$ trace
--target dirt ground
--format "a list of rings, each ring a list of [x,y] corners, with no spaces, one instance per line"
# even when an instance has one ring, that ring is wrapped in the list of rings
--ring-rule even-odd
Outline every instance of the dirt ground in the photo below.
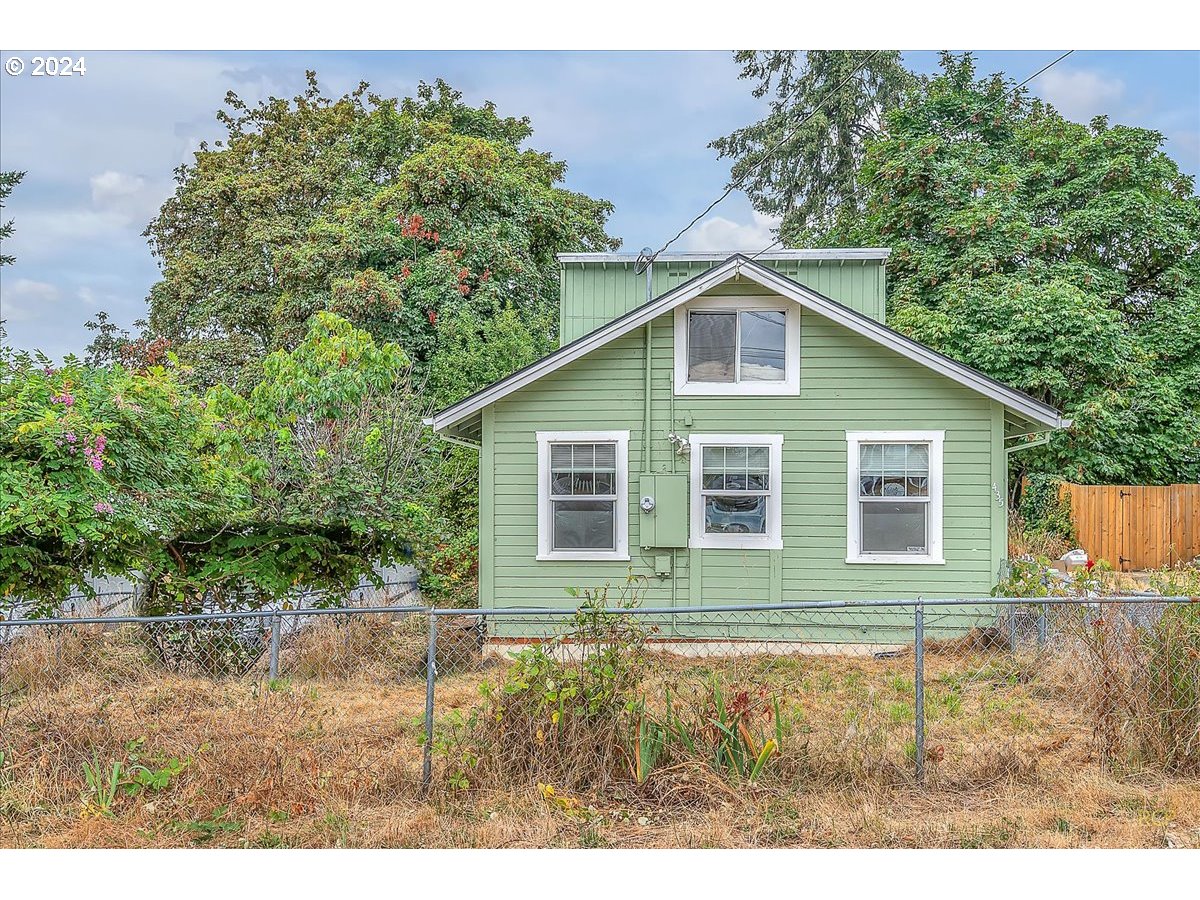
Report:
[[[594,794],[548,796],[536,783],[454,789],[446,784],[440,757],[430,797],[420,796],[422,678],[385,679],[377,671],[277,680],[189,678],[153,671],[109,635],[103,652],[74,653],[61,647],[6,662],[0,717],[0,845],[11,847],[1145,847],[1200,846],[1200,780],[1100,763],[1076,695],[1055,676],[994,658],[930,655],[927,685],[928,783],[920,788],[913,780],[911,659],[856,657],[661,661],[656,678],[677,685],[714,678],[771,691],[787,715],[788,733],[778,765],[755,785],[732,783],[700,768],[670,771],[640,787],[620,778]],[[438,717],[471,708],[494,669],[447,675],[437,685]],[[122,784],[143,768],[162,783],[119,788],[108,803],[102,795],[115,763],[120,763]]]

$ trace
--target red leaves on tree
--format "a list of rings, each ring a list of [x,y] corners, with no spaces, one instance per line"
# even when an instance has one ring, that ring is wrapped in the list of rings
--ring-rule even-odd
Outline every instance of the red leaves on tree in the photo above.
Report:
[[[418,212],[409,217],[402,215],[398,216],[396,220],[401,228],[401,237],[428,240],[438,244],[440,240],[440,235],[437,231],[425,228],[426,219]]]

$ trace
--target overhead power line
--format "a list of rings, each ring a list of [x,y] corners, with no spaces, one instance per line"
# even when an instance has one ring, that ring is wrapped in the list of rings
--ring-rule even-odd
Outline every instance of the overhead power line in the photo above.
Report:
[[[1010,94],[1014,94],[1035,79],[1074,53],[1076,50],[1068,50],[1014,86],[1005,90],[1000,96],[984,104],[953,125],[949,130],[954,131],[973,119],[1002,101]],[[884,175],[882,168],[875,176],[855,189],[860,195]],[[782,243],[782,238],[777,238],[769,244],[749,257],[752,260]],[[942,136],[946,136],[943,130]]]
[[[738,178],[731,181],[722,193],[660,248],[644,259],[647,263],[651,262],[699,222],[736,190],[745,179],[767,161],[795,135],[797,131],[817,114],[827,102],[852,80],[873,58],[883,51],[875,50],[868,53],[840,83],[824,95],[811,110],[774,144],[765,151],[761,157],[748,166]]]

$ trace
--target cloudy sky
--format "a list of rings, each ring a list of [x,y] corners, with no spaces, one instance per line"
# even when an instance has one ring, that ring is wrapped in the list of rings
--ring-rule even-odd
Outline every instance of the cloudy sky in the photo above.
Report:
[[[298,93],[306,67],[316,69],[327,93],[343,93],[365,79],[382,95],[409,96],[418,82],[443,77],[474,104],[493,99],[502,114],[530,116],[535,132],[530,145],[569,162],[568,187],[615,203],[609,230],[631,250],[664,242],[721,192],[729,167],[706,148],[710,140],[758,118],[766,102],[753,100],[729,53],[190,52],[87,53],[85,77],[57,78],[0,75],[0,170],[25,170],[28,174],[4,208],[3,218],[16,220],[16,235],[3,247],[18,263],[0,270],[0,311],[12,346],[41,349],[54,357],[81,351],[90,338],[82,323],[103,308],[126,327],[144,314],[146,294],[158,271],[140,232],[172,188],[172,169],[188,160],[200,141],[222,136],[214,115],[230,88],[248,100]],[[1115,122],[1155,128],[1167,135],[1167,151],[1193,176],[1200,170],[1200,53],[1078,52],[1034,82],[1032,89],[1080,122],[1104,112]],[[681,240],[678,249],[758,249],[770,241],[772,222],[754,213],[745,197],[735,193]],[[980,72],[1002,71],[1020,81],[1059,54],[1053,51],[980,53]],[[936,69],[935,52],[905,52],[906,64],[922,72]],[[4,50],[4,59],[29,54]]]

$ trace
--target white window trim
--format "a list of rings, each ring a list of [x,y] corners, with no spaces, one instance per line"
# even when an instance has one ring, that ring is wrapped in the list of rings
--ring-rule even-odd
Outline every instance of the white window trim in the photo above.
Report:
[[[702,297],[676,307],[674,311],[674,387],[676,396],[774,396],[799,394],[800,368],[800,325],[801,307],[797,303],[780,296],[750,296],[746,297]],[[688,314],[692,311],[722,311],[741,312],[751,310],[785,312],[785,379],[777,382],[748,381],[728,383],[692,382],[688,381]]]
[[[945,563],[943,548],[943,448],[945,432],[941,430],[922,431],[847,431],[847,549],[846,562],[852,564],[905,564],[940,565]],[[929,484],[927,554],[885,554],[865,553],[861,552],[861,521],[859,497],[859,447],[861,443],[929,443]]]
[[[540,431],[536,433],[538,448],[538,546],[536,560],[629,561],[628,530],[629,521],[628,456],[629,430],[611,431]],[[553,443],[616,442],[616,533],[614,550],[552,550],[552,502],[550,498],[550,448]]]
[[[690,452],[690,547],[701,549],[775,550],[782,549],[782,450],[783,436],[779,434],[690,434],[689,438]],[[769,449],[770,471],[770,490],[767,507],[767,532],[761,535],[705,534],[704,529],[704,504],[702,492],[702,459],[704,445],[766,445]]]

